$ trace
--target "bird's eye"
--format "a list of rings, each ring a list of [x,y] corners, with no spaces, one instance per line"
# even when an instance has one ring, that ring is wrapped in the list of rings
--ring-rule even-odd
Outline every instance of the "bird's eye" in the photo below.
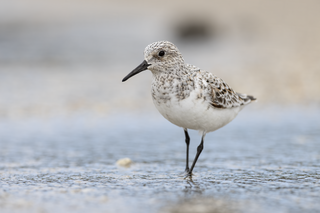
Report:
[[[161,57],[165,55],[165,52],[163,50],[159,52],[158,55]]]

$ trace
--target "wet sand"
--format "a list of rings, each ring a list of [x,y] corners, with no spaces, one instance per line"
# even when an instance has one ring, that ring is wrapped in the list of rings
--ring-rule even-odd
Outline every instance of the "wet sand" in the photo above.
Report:
[[[306,112],[296,109],[286,110],[276,108],[272,110],[256,110],[245,109],[234,122],[222,129],[207,135],[204,151],[195,169],[193,181],[183,179],[185,160],[185,146],[182,129],[174,126],[154,112],[116,115],[106,117],[85,113],[67,117],[44,119],[4,120],[0,121],[1,169],[1,192],[0,207],[2,212],[116,212],[208,212],[215,208],[219,212],[315,212],[320,209],[318,201],[320,186],[319,126],[314,124],[319,121],[319,112],[311,109]],[[201,136],[192,130],[191,135],[191,156],[194,156]],[[118,159],[128,157],[134,163],[128,168],[115,165]]]

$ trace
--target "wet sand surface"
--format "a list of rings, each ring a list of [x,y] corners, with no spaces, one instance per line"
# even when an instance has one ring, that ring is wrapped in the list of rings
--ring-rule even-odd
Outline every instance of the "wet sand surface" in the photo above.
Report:
[[[171,124],[159,115],[152,112],[125,114],[116,114],[106,117],[83,113],[72,116],[41,119],[3,119],[0,123],[0,177],[0,206],[1,212],[156,212],[317,212],[320,208],[319,202],[320,186],[320,156],[319,111],[312,109],[305,110],[297,109],[285,110],[276,108],[256,110],[246,109],[230,124],[222,129],[207,135],[204,150],[195,169],[193,181],[182,179],[185,163],[185,147],[183,130]],[[191,131],[191,156],[194,156],[200,137],[197,133]],[[128,168],[117,166],[116,161],[127,156],[134,162]]]

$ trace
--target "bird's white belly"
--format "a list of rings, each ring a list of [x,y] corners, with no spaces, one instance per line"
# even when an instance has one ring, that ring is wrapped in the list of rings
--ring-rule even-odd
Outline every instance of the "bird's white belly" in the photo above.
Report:
[[[189,97],[179,101],[176,97],[172,96],[171,100],[164,102],[154,100],[154,103],[159,112],[168,120],[172,123],[176,125],[184,128],[197,130],[201,131],[208,132],[214,131],[222,127],[227,124],[234,119],[242,107],[235,107],[226,109],[214,108],[207,102],[202,99],[197,99],[196,94],[192,92]]]

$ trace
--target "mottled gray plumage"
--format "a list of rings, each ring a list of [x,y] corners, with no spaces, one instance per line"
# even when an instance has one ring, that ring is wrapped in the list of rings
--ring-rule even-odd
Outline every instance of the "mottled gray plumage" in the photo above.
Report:
[[[198,87],[200,88],[197,97],[205,102],[209,103],[211,107],[222,108],[227,108],[238,107],[249,103],[256,98],[243,94],[237,93],[226,83],[222,79],[217,77],[211,73],[204,71],[193,65],[185,64],[182,56],[177,47],[170,42],[166,41],[151,43],[145,50],[144,55],[153,57],[147,62],[155,62],[158,66],[154,65],[148,69],[150,69],[154,75],[154,79],[152,85],[152,96],[154,101],[159,102],[166,102],[171,99],[172,93],[180,100],[182,100],[189,97],[191,91]],[[162,57],[158,56],[159,51],[165,51],[166,54]]]

